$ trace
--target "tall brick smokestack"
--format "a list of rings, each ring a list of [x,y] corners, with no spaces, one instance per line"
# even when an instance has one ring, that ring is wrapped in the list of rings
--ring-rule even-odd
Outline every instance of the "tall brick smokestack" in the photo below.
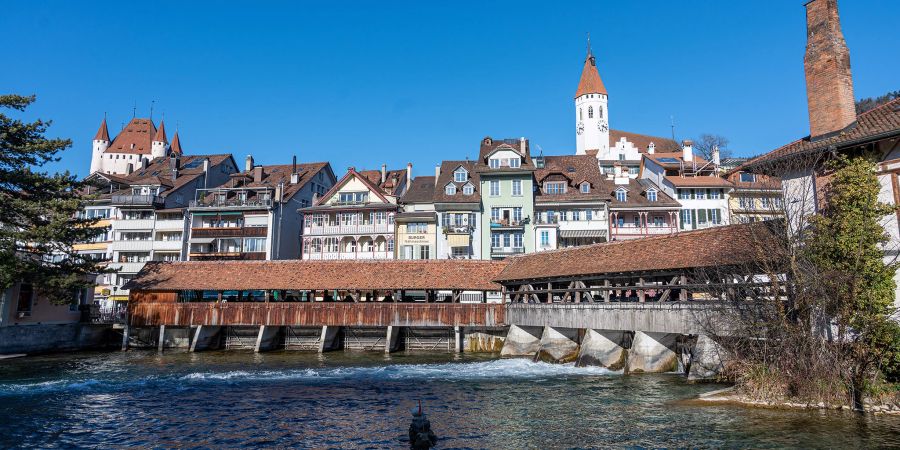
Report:
[[[807,15],[807,45],[804,61],[807,89],[810,130],[810,136],[814,138],[840,130],[853,123],[856,119],[849,51],[842,34],[836,0],[811,0],[805,4]]]

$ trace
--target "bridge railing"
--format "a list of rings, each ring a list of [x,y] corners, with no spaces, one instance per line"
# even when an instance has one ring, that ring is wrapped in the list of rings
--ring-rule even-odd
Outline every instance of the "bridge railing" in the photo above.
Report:
[[[388,326],[442,327],[453,326],[502,326],[506,324],[506,305],[501,304],[431,303],[300,303],[133,303],[129,309],[129,322],[131,326],[196,326],[200,325],[225,326],[371,326],[375,327]]]

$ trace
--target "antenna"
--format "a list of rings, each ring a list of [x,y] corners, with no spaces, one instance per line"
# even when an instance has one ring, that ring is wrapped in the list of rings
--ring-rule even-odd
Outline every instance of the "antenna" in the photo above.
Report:
[[[675,141],[676,141],[675,134],[675,130],[674,115],[670,116],[671,124],[671,128],[672,140]]]
[[[587,52],[589,57],[592,56],[592,52],[590,38],[590,33],[589,31],[586,33],[587,37]]]
[[[133,118],[137,117],[136,116],[136,102],[135,100],[133,107]]]
[[[156,100],[152,100],[151,102],[150,109],[150,120],[152,121],[153,116],[153,112],[155,101]]]

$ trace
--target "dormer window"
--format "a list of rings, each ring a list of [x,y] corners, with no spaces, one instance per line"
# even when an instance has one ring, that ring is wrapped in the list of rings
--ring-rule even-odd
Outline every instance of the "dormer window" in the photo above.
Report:
[[[580,189],[582,193],[589,193],[590,191],[590,185],[588,182],[584,182],[580,184]]]
[[[460,183],[467,181],[468,177],[468,173],[464,168],[460,167],[454,173],[454,181]]]
[[[521,166],[521,160],[518,158],[510,158],[509,161],[509,166],[512,168],[517,168]]]
[[[646,194],[648,201],[652,202],[656,202],[657,200],[657,191],[654,189],[649,189],[646,193]]]
[[[742,182],[746,182],[750,183],[755,182],[755,176],[753,173],[741,172],[740,175],[740,181]]]
[[[469,195],[473,195],[474,191],[474,186],[471,184],[467,184],[463,186],[463,194],[468,196]]]
[[[627,190],[623,188],[620,188],[615,191],[616,199],[619,202],[626,202],[627,200]]]
[[[492,168],[499,168],[500,166],[500,159],[498,158],[493,158],[489,160],[489,167]]]
[[[566,182],[544,182],[544,191],[546,194],[553,195],[564,194],[566,191]]]
[[[455,195],[457,191],[457,190],[456,186],[452,184],[448,184],[445,188],[445,193],[448,195]]]

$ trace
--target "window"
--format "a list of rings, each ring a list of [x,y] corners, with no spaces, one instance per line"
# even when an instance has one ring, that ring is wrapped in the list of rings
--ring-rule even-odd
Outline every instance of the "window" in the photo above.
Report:
[[[463,188],[463,194],[468,196],[469,195],[473,195],[474,191],[474,186],[471,184],[466,184]]]
[[[638,175],[639,171],[639,167],[635,166],[630,166],[628,170],[630,175]],[[624,155],[621,156],[624,158]]]
[[[707,222],[707,210],[703,209],[699,209],[701,210],[697,210],[697,224],[700,225],[705,225]]]
[[[31,316],[32,312],[34,293],[33,285],[24,283],[20,284],[17,305],[17,314],[22,317],[27,317]]]
[[[678,198],[681,200],[688,200],[692,198],[691,191],[690,189],[679,189],[678,192]]]
[[[498,248],[502,245],[500,245],[501,241],[501,237],[500,233],[492,233],[491,236],[491,240],[492,248]]]
[[[626,202],[627,200],[627,192],[624,188],[620,188],[616,190],[616,200],[619,202]]]
[[[656,227],[663,227],[664,225],[664,220],[662,216],[654,216],[652,220],[653,220],[653,226]]]
[[[419,246],[419,259],[421,259],[425,260],[430,259],[430,246],[426,245],[421,245],[423,246]]]
[[[544,190],[546,194],[555,195],[560,194],[564,194],[566,191],[566,186],[565,182],[544,182]]]
[[[341,192],[339,195],[339,201],[346,204],[351,203],[364,203],[368,201],[368,192]]]
[[[521,196],[522,194],[522,181],[520,180],[512,180],[512,195],[515,196]]]
[[[523,246],[523,234],[521,233],[515,233],[511,236],[513,236],[513,246],[517,248],[522,248]]]
[[[325,251],[335,253],[339,251],[338,237],[330,237],[325,239]]]
[[[541,233],[540,238],[541,246],[544,247],[549,247],[549,231],[547,230],[542,230]]]
[[[491,180],[490,183],[490,195],[493,196],[499,196],[500,194],[500,185],[499,180]]]
[[[591,106],[589,106],[588,111],[588,119],[593,118],[593,107]]]
[[[499,168],[500,166],[500,159],[498,158],[491,158],[489,161],[489,167],[492,168]]]
[[[414,246],[410,245],[406,245],[402,247],[401,258],[402,259],[406,259],[408,260],[413,259],[414,253]]]
[[[709,197],[710,199],[714,199],[716,200],[721,198],[721,191],[718,189],[711,189],[709,192]]]
[[[620,161],[624,161],[625,159],[625,154],[623,153],[624,154],[619,154],[618,156],[618,160]]]
[[[740,181],[743,182],[755,182],[755,174],[743,172],[741,172],[740,175]]]
[[[521,165],[521,160],[518,158],[510,158],[509,161],[509,167],[514,168],[519,168]]]
[[[770,199],[767,197],[761,197],[760,200],[762,208],[767,209],[770,207]]]
[[[427,233],[427,223],[421,222],[414,222],[412,223],[408,223],[406,227],[407,227],[407,234],[422,234]]]
[[[394,250],[394,242],[392,238],[389,238],[387,241],[387,252],[392,253]]]
[[[617,226],[619,227],[623,227],[624,225],[624,220],[625,220],[623,216],[619,216],[617,220]]]
[[[593,220],[593,210],[589,209],[588,209],[586,210],[585,211],[585,220],[589,221]]]
[[[697,189],[695,192],[695,199],[700,200],[704,200],[706,197],[706,190],[704,189]]]
[[[451,184],[448,184],[445,188],[445,194],[448,195],[455,195],[457,190],[455,185]]]
[[[599,118],[603,118],[603,107],[601,106],[602,107],[598,107],[598,116]]]
[[[522,209],[521,207],[517,207],[513,209],[513,220],[516,224],[517,223],[521,222],[522,218]]]
[[[578,111],[579,116],[579,120],[583,120],[583,111],[580,107]]]
[[[745,209],[749,209],[749,206],[751,202],[751,199],[746,197],[741,196],[740,198],[739,196],[739,204],[740,208]]]
[[[455,259],[465,259],[469,257],[469,249],[466,247],[451,247],[451,257]]]
[[[657,200],[657,192],[655,189],[651,189],[647,191],[647,197],[648,201],[652,202],[656,202]]]
[[[590,191],[590,184],[587,182],[583,182],[580,187],[581,192],[584,193],[589,193]]]
[[[682,228],[683,228],[687,225],[691,225],[692,223],[692,212],[691,210],[683,209],[685,210],[681,210],[681,218]]]
[[[243,252],[266,252],[266,238],[244,238]]]
[[[510,247],[511,243],[511,237],[510,233],[504,233],[503,236],[503,247]]]
[[[710,209],[708,214],[709,220],[710,223],[715,224],[720,224],[721,222],[720,212],[719,209]]]
[[[500,220],[500,208],[492,208],[491,211],[491,221],[494,222],[499,222]]]
[[[464,169],[461,167],[454,172],[454,181],[457,182],[461,183],[466,181],[468,177],[468,172]]]
[[[635,215],[633,218],[633,226],[637,228],[641,226],[641,220],[640,215]]]

